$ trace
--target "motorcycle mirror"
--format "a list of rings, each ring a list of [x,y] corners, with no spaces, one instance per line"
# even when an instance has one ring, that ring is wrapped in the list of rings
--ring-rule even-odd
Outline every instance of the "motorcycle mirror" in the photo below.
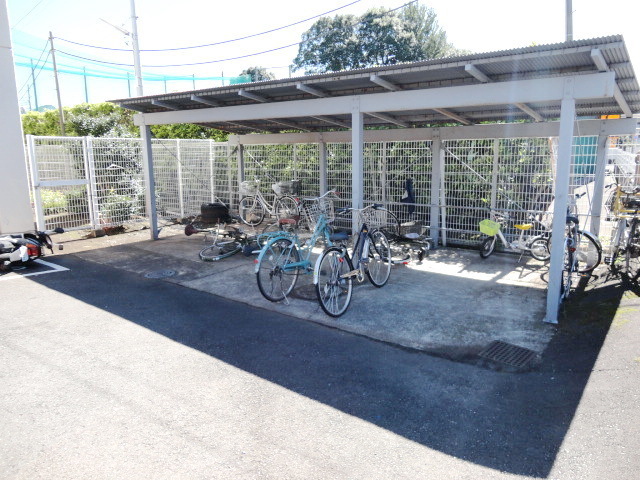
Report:
[[[58,234],[64,233],[64,229],[60,227],[57,228],[53,231]]]

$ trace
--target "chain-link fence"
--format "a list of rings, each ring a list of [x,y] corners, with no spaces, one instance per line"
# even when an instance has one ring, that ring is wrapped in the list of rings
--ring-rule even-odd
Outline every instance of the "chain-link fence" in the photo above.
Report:
[[[443,140],[437,147],[440,154],[435,158],[433,141],[399,141],[367,142],[364,146],[363,203],[382,203],[403,221],[416,220],[427,226],[433,224],[431,216],[437,212],[440,231],[448,244],[474,246],[482,240],[478,225],[493,210],[506,210],[519,223],[531,215],[548,222],[552,212],[557,138],[509,138]],[[321,179],[326,178],[326,188],[338,190],[340,197],[337,207],[352,205],[352,151],[350,143],[327,143],[324,150],[316,143],[235,146],[206,140],[167,140],[153,139],[152,143],[158,216],[165,219],[185,217],[199,214],[202,203],[223,202],[235,210],[239,201],[238,178],[259,179],[262,192],[270,202],[275,197],[270,184],[280,181],[301,179],[301,196],[315,196],[321,193]],[[33,199],[40,227],[48,229],[60,226],[67,229],[112,226],[146,219],[141,139],[128,138],[73,138],[28,136],[28,141]],[[583,227],[589,227],[594,210],[594,189],[598,175],[597,166],[598,137],[583,136],[574,138],[570,190],[577,198],[575,207]],[[601,238],[609,234],[607,203],[615,184],[636,185],[640,183],[638,161],[640,146],[636,136],[610,137],[607,153],[600,231]],[[512,239],[517,232],[507,225],[504,234]],[[321,156],[326,151],[326,172],[321,172]],[[407,198],[407,179],[411,179],[411,195]]]

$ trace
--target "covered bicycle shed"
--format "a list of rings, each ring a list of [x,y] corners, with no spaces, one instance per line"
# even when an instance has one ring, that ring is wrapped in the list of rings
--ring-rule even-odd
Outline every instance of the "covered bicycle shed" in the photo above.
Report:
[[[154,180],[154,165],[150,126],[162,124],[195,123],[233,133],[231,141],[238,144],[238,182],[244,179],[243,146],[253,143],[319,143],[320,193],[327,190],[327,142],[351,142],[351,200],[354,208],[362,208],[364,201],[364,144],[368,141],[394,141],[431,140],[433,163],[431,174],[430,228],[435,241],[441,236],[441,181],[444,171],[442,142],[452,138],[477,139],[532,137],[558,137],[554,191],[553,212],[565,212],[568,204],[573,140],[575,133],[597,137],[597,157],[592,219],[600,218],[609,136],[614,135],[634,135],[638,121],[632,116],[640,111],[640,90],[622,36],[607,37],[411,63],[142,97],[112,100],[121,106],[138,112],[133,121],[141,128],[147,195],[147,212],[150,218],[152,239],[158,236]],[[552,242],[545,322],[557,323],[560,301],[560,283],[563,259],[562,242]],[[552,234],[558,239],[564,235],[565,215],[553,215]],[[281,133],[284,129],[301,133]]]

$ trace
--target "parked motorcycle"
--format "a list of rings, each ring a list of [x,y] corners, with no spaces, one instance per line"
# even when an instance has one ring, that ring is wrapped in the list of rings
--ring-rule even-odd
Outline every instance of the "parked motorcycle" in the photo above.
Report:
[[[9,271],[16,266],[24,266],[45,255],[45,247],[53,254],[54,245],[61,251],[64,245],[54,243],[47,232],[36,231],[35,233],[26,233],[14,235],[6,235],[0,236],[0,271]],[[57,228],[52,232],[61,234],[65,231],[61,228]]]

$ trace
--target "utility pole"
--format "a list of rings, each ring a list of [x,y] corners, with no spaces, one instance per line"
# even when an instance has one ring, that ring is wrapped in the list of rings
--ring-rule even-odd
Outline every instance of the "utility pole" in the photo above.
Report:
[[[132,48],[134,60],[134,71],[136,79],[136,92],[137,96],[143,96],[142,74],[141,70],[140,51],[138,42],[137,23],[137,17],[135,11],[135,0],[130,0],[131,10],[131,26],[132,30],[131,32],[121,27],[115,25],[102,18],[99,19],[101,20],[119,31],[125,35],[131,37],[132,43]],[[129,95],[131,97],[130,92]]]
[[[572,0],[566,0],[566,41],[573,41],[573,33]]]
[[[85,92],[85,103],[89,103],[88,94],[87,75],[86,71],[86,67],[83,67],[84,88]]]
[[[35,71],[33,63],[33,59],[30,59],[31,63],[32,81],[34,97],[35,109],[37,112],[39,108],[37,95],[36,84]]]
[[[65,126],[64,115],[62,107],[60,90],[55,53],[53,42],[53,36],[51,31],[50,33],[49,39],[50,43],[53,68],[56,88],[58,105],[59,109],[59,114],[61,133],[62,137],[66,135],[65,130]]]

